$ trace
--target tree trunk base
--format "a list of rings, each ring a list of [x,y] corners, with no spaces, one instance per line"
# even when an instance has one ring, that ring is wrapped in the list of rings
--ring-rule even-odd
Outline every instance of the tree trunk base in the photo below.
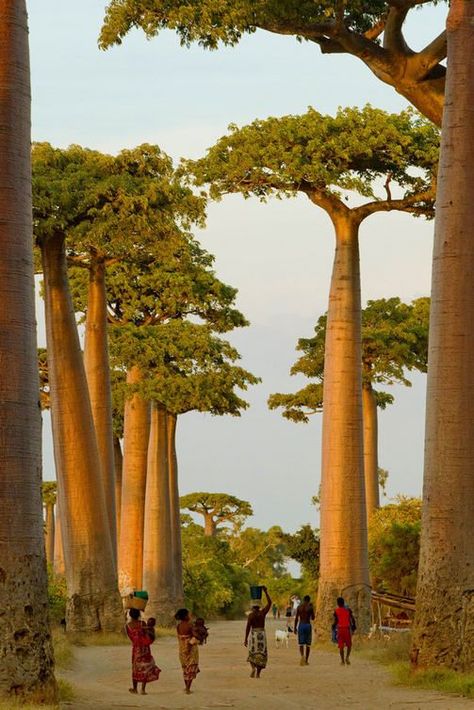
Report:
[[[161,597],[150,600],[147,606],[146,613],[146,617],[155,617],[157,626],[168,627],[174,626],[176,622],[174,616],[176,612],[183,604],[183,600],[178,600],[167,595],[162,595]]]
[[[0,628],[0,698],[16,696],[37,703],[53,703],[57,701],[57,688],[54,676],[54,661],[51,637],[48,626],[48,608],[46,596],[46,571],[44,561],[40,556],[28,555],[14,558],[8,554],[7,560],[0,549],[0,607],[2,614]]]
[[[412,650],[410,656],[413,665],[418,667],[443,666],[458,671],[468,671],[474,669],[474,589],[448,589],[442,586],[438,586],[438,593],[432,594],[433,587],[429,586],[430,594],[424,595],[419,587],[417,593],[417,612],[413,638]]]
[[[66,627],[68,632],[95,632],[99,631],[118,632],[124,627],[124,614],[123,605],[118,590],[113,590],[107,593],[101,592],[81,595],[75,593],[67,600],[66,615]]]
[[[366,634],[370,631],[371,623],[371,590],[369,586],[364,584],[353,584],[349,586],[343,583],[339,585],[334,582],[327,582],[319,585],[318,594],[316,620],[316,627],[319,640],[330,639],[331,626],[334,621],[334,611],[337,605],[337,598],[340,596],[344,598],[346,605],[350,607],[356,620],[357,626],[357,632],[362,635]]]

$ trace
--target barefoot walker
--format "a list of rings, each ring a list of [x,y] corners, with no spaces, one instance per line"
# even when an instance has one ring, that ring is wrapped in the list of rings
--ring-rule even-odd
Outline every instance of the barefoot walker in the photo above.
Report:
[[[337,641],[341,659],[341,665],[350,665],[349,657],[351,652],[352,644],[352,634],[356,629],[356,623],[351,609],[345,606],[344,598],[338,596],[337,601],[337,607],[334,612],[334,622],[331,628],[337,632]],[[344,660],[344,646],[346,646],[346,656]]]
[[[137,609],[130,609],[129,612],[131,619],[126,626],[127,635],[132,643],[132,681],[133,687],[129,689],[131,693],[138,693],[137,688],[139,681],[141,684],[141,694],[145,695],[146,684],[153,681],[158,680],[161,671],[156,664],[150,650],[150,646],[155,639],[154,623],[154,619],[150,618],[147,625],[140,618],[140,611]]]
[[[246,628],[244,645],[248,648],[248,661],[252,668],[251,677],[260,677],[261,670],[266,667],[268,655],[267,648],[267,642],[265,630],[265,617],[271,607],[271,601],[267,589],[264,585],[262,589],[266,597],[267,602],[264,608],[260,610],[260,604],[253,604],[251,613],[249,615]]]
[[[179,657],[182,668],[185,685],[185,692],[190,695],[192,682],[200,671],[199,666],[199,653],[198,649],[199,641],[193,633],[193,626],[191,622],[189,610],[183,608],[176,611],[175,618],[178,622],[177,627],[177,631],[179,647]]]
[[[300,665],[304,666],[309,664],[309,658],[312,639],[312,628],[311,621],[314,621],[315,617],[313,606],[309,595],[306,595],[297,609],[294,626],[294,633],[298,635],[298,641],[300,653]]]

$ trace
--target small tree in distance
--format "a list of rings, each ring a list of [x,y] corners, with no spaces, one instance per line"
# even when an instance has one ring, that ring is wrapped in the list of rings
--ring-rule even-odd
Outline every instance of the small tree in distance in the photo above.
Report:
[[[219,529],[225,524],[229,524],[233,527],[234,531],[240,529],[247,518],[253,515],[253,512],[251,504],[227,493],[217,493],[197,492],[180,497],[180,504],[181,509],[189,510],[202,516],[204,520],[204,524],[205,536],[215,537]]]

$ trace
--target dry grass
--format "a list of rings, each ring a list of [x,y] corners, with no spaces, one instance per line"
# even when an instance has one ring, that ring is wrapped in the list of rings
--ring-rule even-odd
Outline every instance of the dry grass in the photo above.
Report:
[[[394,676],[396,683],[404,686],[435,690],[447,693],[451,693],[464,696],[470,698],[474,698],[474,673],[461,673],[453,670],[445,669],[421,669],[413,670],[408,663],[399,663],[392,664],[390,669]]]
[[[407,632],[394,632],[387,638],[374,638],[368,639],[361,637],[354,637],[354,648],[366,658],[387,665],[403,661],[408,662],[411,643],[411,633]]]
[[[59,669],[69,669],[73,666],[74,658],[73,646],[67,636],[62,629],[55,629],[52,634],[56,667]]]
[[[32,703],[24,704],[24,701],[20,698],[11,697],[6,700],[0,700],[0,710],[13,710],[16,708],[21,708],[21,710],[59,710],[59,704],[40,704]],[[73,700],[75,696],[73,686],[69,683],[59,678],[58,683],[59,702],[69,702]]]

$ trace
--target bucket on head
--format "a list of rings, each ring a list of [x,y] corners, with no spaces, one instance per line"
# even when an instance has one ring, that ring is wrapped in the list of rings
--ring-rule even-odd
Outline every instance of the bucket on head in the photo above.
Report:
[[[254,586],[250,586],[250,597],[252,602],[261,602],[262,597],[263,587],[262,586],[252,585]]]
[[[147,599],[142,598],[134,595],[135,594],[130,594],[123,598],[124,604],[124,609],[137,609],[141,611],[145,610],[147,603]]]

